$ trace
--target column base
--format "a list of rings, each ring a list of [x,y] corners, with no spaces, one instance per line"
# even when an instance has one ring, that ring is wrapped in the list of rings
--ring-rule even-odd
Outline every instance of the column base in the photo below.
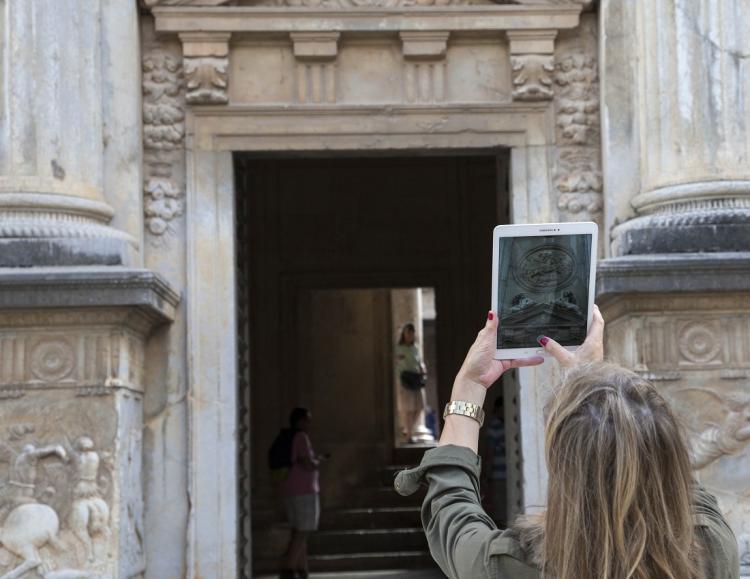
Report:
[[[131,265],[136,262],[138,247],[136,240],[129,235],[108,225],[113,215],[112,209],[106,203],[62,194],[2,192],[0,187],[0,267],[95,266]]]
[[[29,267],[67,266],[125,266],[135,262],[137,253],[134,243],[126,238],[116,237],[92,237],[88,238],[0,238],[0,267],[24,268]]]

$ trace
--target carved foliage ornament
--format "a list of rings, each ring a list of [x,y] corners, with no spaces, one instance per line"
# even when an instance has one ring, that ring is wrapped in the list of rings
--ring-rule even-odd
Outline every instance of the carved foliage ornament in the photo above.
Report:
[[[184,118],[183,72],[179,57],[163,51],[155,50],[145,55],[142,64],[143,81],[144,159],[145,163],[144,206],[147,229],[153,235],[163,235],[168,229],[171,221],[184,212],[183,191],[180,185],[179,168],[182,163],[185,131]]]
[[[228,102],[227,88],[228,84],[228,60],[224,57],[203,56],[197,57],[187,57],[183,59],[184,72],[186,81],[186,102],[193,104],[224,104]]]
[[[511,56],[512,81],[513,85],[513,99],[517,101],[537,101],[548,100],[553,97],[552,74],[555,69],[553,61],[553,55],[539,54],[524,54]]]
[[[594,19],[585,17],[582,21],[578,36],[571,46],[571,38],[561,39],[558,47],[560,51],[556,56],[553,79],[557,133],[557,153],[554,182],[558,192],[558,208],[565,215],[576,220],[585,219],[597,220],[601,218],[603,203],[603,188],[599,142],[600,131],[598,66],[595,49],[596,24]]]

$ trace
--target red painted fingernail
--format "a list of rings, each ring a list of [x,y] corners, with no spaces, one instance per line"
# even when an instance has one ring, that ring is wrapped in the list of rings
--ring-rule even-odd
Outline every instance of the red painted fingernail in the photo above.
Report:
[[[494,314],[491,310],[488,314],[488,320],[490,320],[490,321],[494,319]]]
[[[541,335],[537,338],[537,340],[542,346],[546,346],[549,341],[549,338],[545,336]]]

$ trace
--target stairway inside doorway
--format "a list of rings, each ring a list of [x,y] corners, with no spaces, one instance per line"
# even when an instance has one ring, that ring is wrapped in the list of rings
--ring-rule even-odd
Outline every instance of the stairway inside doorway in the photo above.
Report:
[[[309,544],[309,561],[311,572],[326,577],[355,578],[368,571],[362,578],[383,579],[438,579],[444,577],[430,556],[420,517],[420,508],[424,492],[408,497],[399,496],[392,487],[395,473],[404,468],[418,464],[426,447],[394,448],[392,463],[374,468],[370,484],[362,488],[349,507],[326,510],[323,505],[320,530],[312,535]],[[289,532],[287,524],[276,520],[272,525],[260,524],[253,530],[256,541],[264,545],[276,544],[277,549]],[[256,559],[255,566],[256,577],[271,574],[278,570],[278,558],[269,553],[267,557]]]

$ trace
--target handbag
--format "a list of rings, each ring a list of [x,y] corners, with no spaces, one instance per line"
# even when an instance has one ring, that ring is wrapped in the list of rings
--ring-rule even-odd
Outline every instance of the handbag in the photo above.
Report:
[[[427,382],[426,375],[422,373],[409,371],[401,371],[400,378],[402,386],[409,390],[415,391],[424,388]]]

